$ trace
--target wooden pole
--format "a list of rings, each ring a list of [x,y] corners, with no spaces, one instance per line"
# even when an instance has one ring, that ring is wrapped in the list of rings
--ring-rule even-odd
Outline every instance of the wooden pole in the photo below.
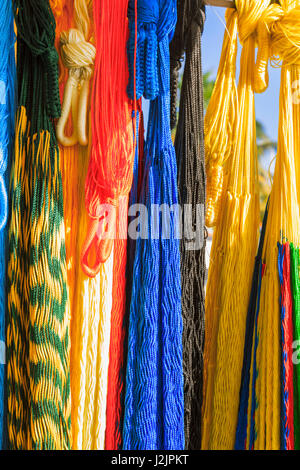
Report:
[[[235,0],[204,0],[204,3],[207,5],[215,6],[220,7],[231,8],[235,8]],[[271,3],[278,3],[278,0],[272,0]]]
[[[231,8],[235,8],[235,4],[234,0],[205,0],[205,4],[208,5],[220,7]]]

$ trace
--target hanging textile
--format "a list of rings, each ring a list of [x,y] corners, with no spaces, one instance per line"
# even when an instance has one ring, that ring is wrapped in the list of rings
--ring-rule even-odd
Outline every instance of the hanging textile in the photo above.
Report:
[[[239,38],[242,45],[238,94],[239,119],[233,124],[237,127],[234,147],[229,163],[231,170],[228,176],[227,190],[224,195],[220,212],[220,219],[214,231],[206,298],[206,316],[204,360],[204,391],[202,449],[233,449],[238,416],[239,394],[243,360],[243,351],[248,303],[251,289],[251,282],[258,239],[259,212],[257,186],[257,158],[254,101],[254,91],[264,91],[267,83],[266,69],[261,65],[265,63],[265,49],[261,50],[262,54],[257,56],[257,65],[255,69],[255,44],[257,24],[267,8],[270,2],[265,0],[244,1],[236,0],[238,20]]]
[[[54,47],[55,33],[55,22],[48,0],[31,0],[24,2],[14,0],[14,6],[17,35],[18,109],[16,123],[15,153],[12,169],[11,192],[12,210],[9,235],[7,353],[8,413],[8,436],[10,449],[68,449],[71,444],[70,366],[69,361],[70,340],[69,335],[69,315],[61,175],[59,169],[59,153],[51,120],[60,116],[60,108],[58,84],[58,56]]]
[[[90,94],[95,48],[92,43],[93,27],[92,2],[79,0],[56,0],[53,9],[57,22],[57,47],[61,56],[60,79],[60,89],[63,106],[61,117],[56,126],[60,149],[63,183],[64,207],[66,230],[66,246],[69,288],[71,304],[71,376],[73,449],[102,450],[104,445],[106,421],[105,417],[106,411],[107,383],[111,309],[112,303],[112,277],[113,255],[102,266],[99,273],[93,280],[83,273],[80,263],[80,255],[87,225],[87,218],[83,196],[91,143],[90,114]]]
[[[7,307],[7,288],[6,281],[7,271],[6,267],[7,259],[7,232],[8,210],[9,206],[8,201],[8,191],[12,149],[14,133],[15,97],[15,81],[16,77],[14,47],[15,40],[14,29],[14,20],[11,0],[4,0],[0,6],[0,46],[1,50],[0,69],[0,120],[1,124],[0,131],[0,238],[0,450],[6,447],[6,395],[5,390],[6,386],[5,369],[6,356],[5,347],[5,330]]]
[[[132,120],[131,114],[132,104],[126,94],[126,86],[128,79],[128,69],[126,53],[126,41],[128,32],[127,11],[128,0],[117,1],[99,0],[93,3],[94,12],[96,47],[95,71],[91,106],[92,120],[92,138],[91,151],[86,182],[86,206],[89,218],[87,234],[82,250],[81,259],[82,268],[88,276],[93,277],[102,269],[102,265],[111,254],[114,260],[113,277],[113,301],[111,311],[111,332],[110,336],[106,423],[105,448],[116,449],[121,446],[120,422],[121,418],[121,399],[123,383],[122,374],[123,363],[125,298],[126,251],[128,196],[132,181],[134,154]]]
[[[123,208],[124,198],[127,198],[131,187],[134,157],[134,151],[132,131],[132,104],[126,94],[126,83],[128,79],[128,70],[126,54],[126,40],[128,32],[127,11],[128,0],[117,1],[101,0],[95,0],[93,3],[96,45],[96,53],[94,78],[91,107],[92,119],[92,144],[86,184],[86,206],[90,222],[86,240],[83,246],[81,260],[83,270],[91,277],[95,276],[99,270],[101,265],[109,257],[117,232],[117,215]]]
[[[151,217],[151,209],[158,208],[163,204],[169,208],[178,201],[176,159],[170,133],[169,44],[174,32],[176,21],[176,0],[146,2],[141,0],[130,0],[128,11],[130,34],[128,44],[128,52],[130,76],[128,90],[129,96],[133,99],[138,99],[142,96],[151,100],[143,166],[143,179],[139,201],[144,217],[141,222],[136,242],[129,321],[125,405],[123,429],[123,450],[136,449],[184,449],[184,416],[183,393],[181,298],[180,277],[180,258],[176,214],[170,211],[167,233],[163,233],[163,224],[158,215]],[[154,218],[158,223],[153,225]]]
[[[186,233],[181,242],[181,272],[182,294],[183,338],[184,403],[185,407],[185,448],[194,450],[201,449],[201,416],[204,325],[204,292],[205,270],[204,217],[205,190],[204,147],[203,116],[203,98],[201,52],[201,36],[204,20],[204,7],[202,1],[178,0],[178,19],[174,37],[170,46],[171,64],[171,122],[175,127],[178,76],[182,58],[185,50],[185,61],[181,92],[179,116],[175,141],[175,148],[177,159],[179,202],[182,208],[192,211],[185,215],[185,223],[189,221],[188,216],[192,219],[190,223],[192,228],[196,228],[196,237],[194,234],[194,248],[191,247],[192,234]]]
[[[299,27],[300,15],[300,2],[284,0],[278,5],[272,5],[267,18],[272,61],[277,65],[281,63],[281,81],[279,109],[278,149],[262,252],[263,273],[261,277],[260,300],[257,304],[257,310],[251,349],[245,350],[244,363],[251,360],[250,377],[252,377],[250,384],[245,384],[240,394],[247,394],[249,398],[246,402],[240,401],[240,416],[236,439],[236,448],[242,448],[266,450],[290,450],[299,448],[299,364],[297,351],[299,338],[299,236],[300,232],[299,187],[299,102],[295,93],[295,84],[299,83],[300,73],[299,51],[300,45]],[[248,418],[242,420],[242,414]]]

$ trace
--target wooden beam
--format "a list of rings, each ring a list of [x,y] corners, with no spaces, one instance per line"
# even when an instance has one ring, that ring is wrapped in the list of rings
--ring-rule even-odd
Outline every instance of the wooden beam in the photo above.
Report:
[[[235,8],[235,0],[204,0],[204,3],[207,5],[215,6],[220,7],[231,8]],[[278,0],[272,0],[271,3],[279,3]]]
[[[234,0],[205,0],[205,4],[208,5],[220,7],[231,8],[235,8],[235,4]]]

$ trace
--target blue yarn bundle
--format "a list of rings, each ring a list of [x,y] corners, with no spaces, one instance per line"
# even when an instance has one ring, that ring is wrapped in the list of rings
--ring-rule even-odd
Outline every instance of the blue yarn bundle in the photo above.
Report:
[[[10,158],[12,150],[13,137],[14,133],[15,95],[15,61],[14,46],[15,42],[13,12],[11,0],[1,0],[0,5],[0,104],[0,211],[0,450],[5,447],[5,373],[5,320],[7,299],[6,290],[6,256],[8,205],[8,193],[10,166]]]
[[[160,219],[155,230],[150,210],[163,204],[169,207],[178,202],[176,157],[171,138],[170,125],[170,75],[169,42],[173,35],[176,22],[176,0],[138,0],[138,21],[136,67],[136,98],[143,96],[151,100],[143,166],[143,179],[141,193],[136,201],[144,205],[148,212],[144,227],[148,225],[148,237],[136,239],[132,283],[128,338],[128,348],[125,404],[123,430],[123,449],[128,450],[168,450],[184,448],[184,413],[183,390],[181,297],[179,241],[177,237],[176,213],[170,212],[169,238],[164,239],[163,232],[164,220]],[[127,94],[133,99],[134,95],[135,0],[130,0],[128,13],[130,33],[128,44],[128,52],[130,77]]]

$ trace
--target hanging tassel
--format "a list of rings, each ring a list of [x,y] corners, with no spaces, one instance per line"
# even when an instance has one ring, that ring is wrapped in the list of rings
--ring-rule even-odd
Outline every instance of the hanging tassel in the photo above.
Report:
[[[9,237],[7,354],[8,408],[8,436],[10,449],[69,449],[71,444],[71,418],[69,353],[70,349],[69,326],[69,312],[61,177],[59,167],[59,154],[51,119],[59,117],[60,107],[58,84],[58,56],[54,48],[55,32],[55,23],[48,0],[26,2],[14,1],[15,19],[18,31],[17,67],[19,80],[18,109],[16,125],[15,153],[12,170],[11,190],[12,208]]]
[[[182,293],[183,337],[183,362],[185,382],[185,448],[190,449],[200,449],[201,443],[202,368],[203,364],[204,320],[205,245],[204,240],[205,171],[204,160],[203,101],[201,57],[201,35],[205,16],[203,2],[198,1],[181,0],[177,2],[178,8],[178,19],[174,37],[170,46],[170,52],[175,64],[175,78],[177,65],[185,50],[185,64],[182,84],[178,124],[175,140],[175,149],[177,157],[179,202],[182,207],[191,209],[191,228],[196,228],[195,249],[190,249],[192,235],[185,236],[181,242],[181,271]]]
[[[169,208],[178,201],[176,180],[177,176],[176,160],[170,132],[169,44],[174,32],[176,21],[176,2],[173,0],[160,2],[130,1],[128,12],[130,34],[128,44],[129,69],[130,75],[128,90],[130,98],[138,100],[142,96],[151,99],[143,168],[143,181],[139,201],[147,212],[142,222],[141,230],[149,229],[145,237],[137,237],[135,250],[129,324],[124,423],[123,428],[123,450],[135,449],[184,449],[184,438],[183,374],[182,367],[182,331],[179,242],[176,238],[178,221],[174,213],[170,214],[170,229],[167,240],[163,236],[162,221],[158,222],[157,231],[151,225],[151,208],[164,204]]]

